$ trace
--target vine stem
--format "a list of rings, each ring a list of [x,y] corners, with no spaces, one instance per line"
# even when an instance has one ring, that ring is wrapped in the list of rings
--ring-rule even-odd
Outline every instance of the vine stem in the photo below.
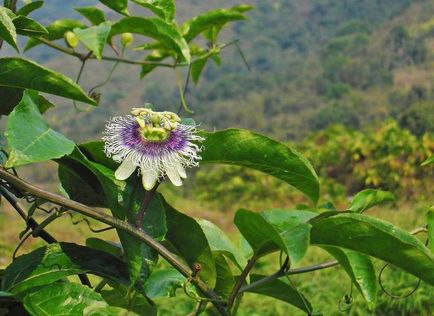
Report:
[[[49,244],[57,243],[58,242],[53,236],[43,229],[39,231],[37,235],[34,234],[36,228],[39,227],[39,223],[35,220],[32,217],[28,218],[24,209],[20,204],[14,195],[10,193],[7,189],[0,185],[0,194],[5,197],[5,198],[10,204],[17,212],[20,216],[25,221],[32,231],[33,237],[39,237]],[[79,274],[78,276],[82,284],[87,286],[92,287],[91,283],[89,279],[86,274]]]
[[[141,241],[159,253],[162,257],[182,274],[186,277],[190,277],[193,273],[190,269],[165,247],[142,230],[135,227],[129,223],[113,217],[99,210],[87,206],[78,202],[56,194],[46,191],[23,180],[7,171],[2,167],[0,167],[0,177],[13,186],[28,194],[64,207],[86,216],[90,217],[108,225],[112,226],[127,233]],[[196,277],[191,281],[198,289],[202,293],[206,296],[216,301],[211,301],[221,315],[229,315],[225,308],[224,303],[217,301],[219,296],[203,282],[200,278]]]
[[[102,56],[100,59],[110,61],[117,61],[123,63],[139,65],[148,65],[150,64],[165,67],[173,68],[176,67],[172,64],[162,63],[150,61],[136,61],[118,57]],[[86,59],[86,54],[81,53],[77,52],[72,49],[60,46],[46,39],[40,37],[36,39],[46,45],[52,48],[69,55],[76,57],[81,60]],[[89,59],[96,59],[96,56],[90,56]]]
[[[228,298],[227,308],[230,309],[232,306],[236,298],[239,293],[241,288],[247,277],[247,276],[254,266],[258,258],[256,256],[252,256],[243,270],[230,294]]]
[[[338,261],[333,260],[333,261],[326,262],[321,264],[304,267],[295,269],[291,269],[286,271],[281,269],[275,273],[267,277],[261,279],[248,285],[241,288],[240,293],[248,291],[258,287],[271,282],[281,277],[288,275],[301,274],[324,269],[332,267],[339,265]]]

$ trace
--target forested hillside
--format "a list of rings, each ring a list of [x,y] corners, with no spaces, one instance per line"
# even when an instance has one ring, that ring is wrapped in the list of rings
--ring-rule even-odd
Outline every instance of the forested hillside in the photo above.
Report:
[[[254,8],[247,23],[239,23],[225,34],[225,40],[240,39],[240,45],[250,67],[249,72],[235,46],[228,47],[222,53],[222,63],[220,68],[211,61],[205,66],[204,75],[198,85],[191,84],[187,94],[187,102],[196,112],[194,118],[204,126],[220,128],[237,126],[255,129],[281,139],[300,139],[311,131],[322,129],[333,123],[341,123],[357,129],[367,124],[379,124],[387,117],[392,117],[417,135],[434,131],[434,122],[432,76],[434,52],[434,5],[431,1],[389,0],[347,1],[293,0],[267,1],[251,0]],[[87,126],[77,126],[69,118],[76,112],[69,103],[51,115],[54,122],[80,139],[86,139],[100,132],[107,116],[128,111],[130,107],[149,102],[159,105],[178,107],[179,97],[176,82],[168,82],[171,72],[159,70],[149,74],[139,81],[139,70],[122,64],[117,70],[110,83],[99,90],[102,94],[100,106]],[[32,57],[36,56],[51,67],[66,71],[72,78],[77,75],[79,64],[75,59],[59,55],[52,49],[40,46],[28,52]],[[99,83],[96,79],[109,71],[111,64],[88,63],[81,80],[88,89]],[[211,1],[198,1],[188,0],[178,7],[178,15],[182,19],[217,5]],[[53,12],[65,9],[64,1],[51,1],[47,8],[37,13],[49,24]],[[67,6],[89,5],[89,1],[70,1]],[[223,1],[228,7],[243,1]],[[227,115],[227,109],[235,110],[238,115]],[[135,46],[144,42],[136,36]],[[86,120],[86,113],[78,114]],[[70,9],[72,18],[77,16]]]

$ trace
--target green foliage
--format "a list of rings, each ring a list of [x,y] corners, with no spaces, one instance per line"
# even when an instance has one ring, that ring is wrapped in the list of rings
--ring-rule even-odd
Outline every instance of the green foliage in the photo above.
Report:
[[[198,16],[192,19],[185,22],[181,27],[183,35],[188,43],[189,42],[203,32],[213,29],[218,33],[224,25],[228,23],[228,22],[245,19],[245,15],[243,13],[253,8],[247,5],[240,5],[232,8],[226,9],[220,9],[214,10]]]
[[[269,296],[274,298],[288,303],[300,309],[309,314],[312,314],[313,309],[310,303],[289,281],[277,279],[269,283],[247,291],[248,292]],[[254,282],[264,278],[266,276],[251,274],[251,281]]]
[[[133,316],[138,314],[132,313],[126,314],[124,309],[110,306],[104,301],[100,294],[83,285],[68,283],[57,283],[43,288],[35,292],[28,294],[24,299],[24,305],[27,311],[33,315],[37,316],[42,315],[57,315],[61,314],[76,315],[82,315],[86,314],[115,316],[116,315],[129,315]],[[68,300],[69,304],[64,304],[65,300]],[[50,299],[46,300],[48,296]]]
[[[74,29],[74,32],[77,36],[80,41],[95,55],[97,59],[101,59],[103,50],[109,35],[111,28],[111,24],[102,22],[104,23],[99,24],[99,25],[83,29],[78,28]]]
[[[15,57],[7,57],[5,58],[0,58],[0,74],[3,74],[0,78],[0,86],[4,86],[17,88],[37,90],[38,91],[60,96],[94,105],[96,104],[95,101],[88,97],[82,89],[74,81],[62,74],[53,71],[29,60]]]
[[[420,168],[420,164],[434,148],[432,140],[428,134],[418,139],[407,130],[399,128],[396,122],[390,121],[376,131],[359,132],[340,126],[335,126],[310,137],[302,146],[307,149],[306,155],[312,162],[321,177],[334,179],[347,186],[348,193],[352,194],[365,186],[370,186],[394,192],[401,195],[405,192],[409,195],[413,194],[411,188],[422,187],[423,179],[430,179],[430,174]]]
[[[34,20],[29,18],[25,16],[18,16],[12,20],[15,26],[17,34],[21,35],[32,36],[42,36],[48,34],[48,31],[40,24]]]
[[[113,10],[124,15],[129,15],[128,8],[128,0],[99,0],[100,2]]]
[[[43,37],[48,40],[52,41],[63,38],[65,33],[74,29],[79,28],[84,28],[87,26],[79,20],[65,19],[60,19],[53,22],[46,27],[47,31],[48,31],[48,35]],[[29,38],[25,46],[24,51],[27,51],[41,44],[41,42],[34,38]]]
[[[361,293],[368,304],[368,307],[371,311],[375,305],[377,293],[377,283],[376,275],[373,264],[369,257],[358,252],[331,246],[320,246],[325,250],[331,254],[340,263],[347,273],[351,280],[356,286]]]
[[[74,148],[75,144],[71,141],[49,127],[44,121],[38,107],[39,99],[36,91],[26,90],[21,101],[9,116],[6,133],[10,151],[9,158],[5,165],[8,168],[52,159],[59,158],[72,152]]]
[[[210,287],[214,287],[216,283],[216,271],[215,264],[209,244],[207,239],[199,224],[192,218],[176,210],[165,202],[164,207],[166,212],[167,224],[168,226],[167,239],[174,248],[185,260],[191,268],[196,263],[201,264],[201,276],[207,283]]]
[[[128,219],[132,222],[140,206],[140,198],[143,194],[143,188],[139,186],[137,181],[127,183],[123,181],[116,180],[114,176],[114,171],[103,165],[90,160],[77,149],[71,155],[63,159],[59,164],[65,164],[71,166],[76,162],[92,174],[92,181],[96,181],[97,191],[102,193],[102,198],[104,205],[108,207],[116,218],[123,220]],[[146,278],[150,273],[152,266],[156,260],[155,255],[147,246],[141,243],[131,236],[120,230],[118,232],[123,248],[125,258],[128,264],[131,282],[135,283],[142,272],[142,277]],[[166,220],[163,205],[160,197],[155,197],[150,207],[152,211],[145,213],[144,222],[142,229],[149,233],[152,237],[162,239],[166,233]],[[80,169],[75,169],[80,176],[85,177],[89,173],[80,174]]]
[[[428,211],[427,215],[427,219],[428,225],[427,223],[428,229],[428,242],[429,248],[430,248],[432,253],[434,253],[434,207],[431,207],[430,211]]]
[[[246,260],[241,252],[231,241],[220,228],[211,222],[204,220],[198,220],[199,225],[200,225],[202,230],[206,237],[212,252],[215,253],[222,254],[229,259],[230,259],[241,271],[246,264]]]
[[[381,128],[376,130],[370,129],[363,132],[337,125],[313,134],[305,139],[299,146],[300,151],[311,161],[321,180],[321,188],[324,199],[336,200],[341,203],[347,201],[347,196],[351,195],[368,186],[377,189],[360,192],[353,200],[355,204],[350,208],[362,209],[381,201],[392,201],[392,194],[402,199],[410,199],[418,195],[427,195],[433,178],[432,170],[429,166],[425,169],[419,166],[434,149],[434,142],[428,134],[418,139],[406,130],[399,128],[395,122],[390,121]],[[299,201],[293,191],[288,191],[284,183],[270,177],[246,168],[221,166],[214,166],[201,169],[195,175],[195,188],[188,189],[188,193],[205,202],[220,201],[214,206],[225,210],[231,208],[234,204],[238,207],[243,205],[264,207],[276,200]],[[391,193],[382,193],[381,190],[387,190]]]
[[[371,256],[379,258],[396,266],[420,278],[430,284],[434,284],[434,277],[430,270],[434,262],[434,255],[419,240],[408,233],[388,223],[374,218],[354,213],[344,213],[316,219],[311,222],[312,226],[311,233],[311,243],[315,245],[331,246],[335,246],[357,251]],[[394,251],[388,251],[388,249],[394,249]]]
[[[0,38],[7,42],[9,44],[17,51],[18,51],[17,42],[16,44],[17,38],[16,29],[12,20],[12,19],[14,15],[9,9],[2,7],[0,7]]]
[[[144,285],[144,289],[147,294],[147,296],[153,299],[161,297],[171,297],[175,296],[175,292],[177,288],[182,288],[185,281],[185,277],[176,270],[172,268],[168,269],[161,269],[152,273],[146,281]]]
[[[316,203],[319,196],[319,184],[317,176],[314,170],[310,164],[303,156],[293,149],[266,137],[244,130],[230,129],[210,134],[207,134],[203,145],[205,149],[202,155],[202,159],[203,163],[217,163],[230,164],[244,166],[261,171],[282,180],[295,187]]]
[[[17,15],[26,16],[33,12],[34,11],[42,7],[44,3],[44,1],[33,1],[28,3],[27,3],[20,8],[16,13]]]
[[[98,25],[106,21],[105,15],[104,11],[94,7],[81,7],[79,8],[75,8],[75,10],[81,14],[87,19],[94,25]]]
[[[150,299],[134,291],[129,288],[117,285],[112,285],[114,289],[106,290],[102,290],[101,295],[106,302],[112,307],[117,307],[121,316],[122,315],[132,316],[134,315],[153,316],[157,315],[157,308]]]
[[[370,208],[385,202],[390,201],[394,201],[395,197],[390,192],[370,189],[365,190],[361,191],[355,195],[350,205],[349,210],[361,213]]]
[[[183,36],[182,36],[174,25],[163,20],[156,18],[126,17],[112,25],[111,36],[127,32],[134,33],[150,37],[160,42],[163,47],[173,50],[188,63],[190,62],[190,53],[188,45]]]
[[[170,22],[171,21],[173,20],[175,13],[175,9],[176,11],[174,0],[133,0],[133,3],[134,2],[146,8],[147,8],[160,17]]]
[[[294,268],[315,245],[336,258],[372,311],[378,296],[374,257],[433,285],[434,254],[418,238],[390,223],[362,214],[367,210],[415,188],[432,176],[430,161],[434,147],[430,134],[430,88],[403,83],[402,72],[408,67],[424,67],[430,60],[428,39],[431,25],[429,21],[415,28],[390,20],[412,4],[408,0],[352,2],[350,6],[338,5],[334,0],[295,2],[259,2],[255,22],[245,28],[240,23],[233,26],[230,34],[250,38],[248,46],[255,69],[252,77],[245,77],[239,65],[223,65],[222,70],[205,67],[210,59],[220,67],[222,50],[233,44],[250,71],[250,66],[237,41],[221,42],[220,33],[229,23],[245,19],[251,5],[214,9],[179,22],[175,20],[176,9],[174,0],[132,1],[149,10],[150,17],[130,15],[127,0],[101,1],[114,15],[93,7],[81,7],[75,10],[90,22],[90,26],[65,15],[45,27],[26,16],[43,5],[41,0],[17,10],[15,2],[7,1],[0,9],[0,38],[18,51],[17,36],[29,37],[25,50],[42,44],[78,60],[81,65],[75,81],[27,59],[10,57],[0,59],[0,113],[7,116],[6,131],[8,151],[2,150],[8,160],[0,170],[2,180],[1,193],[27,223],[17,250],[29,236],[40,237],[50,244],[18,257],[1,274],[1,309],[7,313],[101,315],[157,315],[156,301],[174,297],[181,287],[191,303],[200,302],[194,313],[234,315],[246,291],[279,300],[310,314],[318,313],[288,275],[307,273],[335,265],[336,263]],[[188,187],[187,194],[216,200],[220,207],[234,210],[239,203],[244,207],[236,212],[234,222],[240,233],[239,248],[220,228],[209,221],[194,218],[177,210],[155,187],[147,192],[139,180],[152,171],[143,163],[128,168],[128,161],[122,163],[121,170],[132,169],[129,177],[119,177],[119,151],[107,158],[107,143],[95,141],[79,145],[51,129],[42,115],[57,102],[38,95],[45,93],[95,105],[100,98],[99,89],[108,83],[120,63],[141,66],[143,76],[160,67],[186,69],[185,87],[177,76],[181,112],[188,111],[185,100],[189,80],[207,85],[191,98],[191,102],[206,104],[211,116],[217,116],[222,126],[229,124],[248,125],[266,121],[259,128],[276,135],[284,130],[284,139],[304,135],[298,129],[302,124],[318,129],[339,121],[356,128],[389,112],[398,120],[386,121],[380,129],[360,131],[336,125],[308,136],[300,146],[308,159],[290,145],[244,129],[227,129],[213,132],[197,131],[200,127],[191,119],[179,119],[175,112],[151,113],[148,121],[136,120],[141,132],[149,128],[170,135],[181,124],[189,124],[197,143],[188,145],[201,156],[198,160],[214,167],[198,172],[191,185],[201,187],[198,192]],[[70,243],[59,243],[44,229],[64,213],[74,211],[116,228],[117,236],[86,239],[86,247]],[[15,167],[50,160],[57,162],[61,197],[22,181]],[[88,60],[114,62],[108,76],[86,94],[78,84]],[[66,111],[56,106],[52,119],[80,129],[94,121],[78,114],[72,118]],[[165,165],[157,180],[162,183],[168,176],[176,186],[172,168],[186,179],[184,165],[166,165],[170,155],[185,154],[164,151],[160,157]],[[60,207],[39,226],[34,217],[48,202]],[[253,269],[260,270],[264,260],[275,258],[280,251],[279,266],[260,274],[252,274]],[[272,208],[282,202],[305,202],[288,184],[313,202],[313,206],[299,204],[292,208]],[[156,88],[153,93],[163,98],[171,94],[161,80],[150,80]],[[316,207],[320,195],[320,181],[310,159],[324,181],[322,199],[338,198],[338,208],[330,200]],[[146,37],[134,54],[130,52],[131,32]],[[428,242],[432,243],[432,211],[427,216],[427,229],[420,228],[413,234],[428,231]],[[365,108],[365,104],[377,99],[376,90],[380,85],[389,94]],[[250,212],[242,204],[263,206],[268,211]],[[341,202],[354,193],[354,198],[344,211],[339,211]],[[252,105],[248,117],[234,102]],[[212,78],[226,67],[231,68],[227,77]],[[309,286],[301,290],[308,296],[319,287]],[[279,21],[288,18],[293,22],[290,29]],[[117,49],[116,35],[121,35],[122,51]],[[105,118],[111,111],[104,107],[98,114]],[[17,201],[22,198],[30,203],[27,210]],[[304,107],[309,115],[292,116]],[[139,152],[151,161],[157,154]],[[108,44],[116,56],[102,52]],[[409,193],[422,196],[425,188]],[[302,84],[293,80],[295,76],[305,78]],[[406,91],[396,91],[399,85],[407,85]],[[96,280],[100,283],[93,287],[84,286]],[[140,141],[153,142],[144,134]],[[66,39],[66,46],[54,41]],[[84,285],[76,284],[76,274]]]
[[[308,221],[317,214],[305,211],[274,210],[257,213],[242,209],[236,212],[234,222],[241,233],[253,249],[255,257],[260,257],[275,251],[282,250],[290,259],[291,263],[296,263],[303,257],[307,250],[309,243],[310,235],[310,225]]]
[[[118,259],[103,252],[69,243],[59,243],[36,249],[34,251],[19,257],[6,269],[2,281],[2,289],[11,293],[18,294],[26,293],[31,289],[51,284],[68,276],[83,273],[90,273],[101,276],[122,284],[128,284],[129,280],[128,276],[128,272],[124,263]]]

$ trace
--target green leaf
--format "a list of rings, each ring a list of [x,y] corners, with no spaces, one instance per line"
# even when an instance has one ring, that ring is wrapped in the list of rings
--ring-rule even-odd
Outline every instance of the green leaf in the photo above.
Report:
[[[0,103],[0,115],[8,115],[21,100],[23,95],[23,89],[15,88],[0,86],[0,96],[1,94]]]
[[[283,144],[264,136],[241,129],[228,129],[216,132],[203,134],[206,138],[202,144],[204,147],[202,154],[202,163],[220,163],[244,166],[258,170],[273,176],[286,182],[302,192],[316,204],[319,196],[319,180],[314,170],[309,162],[299,153],[293,149]]]
[[[105,15],[103,11],[95,7],[81,7],[79,8],[75,8],[75,10],[85,17],[87,19],[94,25],[98,25],[106,21]]]
[[[17,34],[28,36],[42,36],[48,34],[48,30],[36,21],[25,16],[18,16],[12,20],[15,26]]]
[[[199,59],[194,61],[191,65],[191,72],[192,78],[195,84],[198,84],[201,74],[208,60],[208,58],[201,58]]]
[[[95,101],[88,97],[84,91],[71,79],[61,74],[44,67],[32,61],[15,57],[10,57],[6,58],[0,58],[0,86],[5,86],[17,88],[30,89],[55,95],[95,105]]]
[[[144,291],[149,298],[153,299],[163,297],[171,297],[175,296],[175,292],[177,288],[182,288],[185,278],[180,272],[173,268],[169,268],[165,269],[161,269],[153,272],[150,276],[146,281],[144,287]]]
[[[206,220],[201,219],[197,221],[206,237],[210,247],[213,252],[221,253],[231,260],[242,270],[247,263],[246,260],[241,252],[231,241],[226,235],[219,227],[212,223]]]
[[[2,7],[0,7],[0,38],[2,39],[10,45],[18,52],[19,52],[16,41],[17,39],[17,35],[15,27],[13,23],[11,15],[13,16],[13,14],[9,9]]]
[[[433,164],[434,162],[434,156],[432,156],[428,158],[421,164],[421,166],[425,166],[431,164]]]
[[[428,237],[428,246],[432,253],[434,254],[434,207],[431,207],[431,209],[427,214],[427,219]]]
[[[246,18],[243,13],[253,8],[247,5],[239,5],[231,8],[225,9],[218,9],[207,12],[201,15],[195,17],[185,22],[181,27],[182,33],[187,42],[189,42],[201,33],[213,27],[221,27],[227,23],[238,20],[242,20]]]
[[[9,292],[1,291],[0,292],[0,297],[3,298],[7,298],[14,297],[14,294]]]
[[[66,19],[60,19],[53,22],[49,25],[46,28],[48,32],[48,36],[44,36],[47,40],[52,41],[62,39],[67,31],[71,31],[76,28],[86,28],[87,26],[82,22],[78,20]],[[35,38],[30,38],[26,44],[24,49],[24,53],[25,52],[36,46],[42,43]]]
[[[168,21],[172,21],[173,20],[176,8],[173,0],[133,0],[133,3],[134,2],[146,8],[147,8],[160,17]]]
[[[389,201],[394,201],[395,199],[394,195],[390,192],[386,191],[371,189],[367,189],[357,193],[352,200],[350,205],[349,210],[360,213],[362,213],[366,210],[375,206],[383,203]]]
[[[275,251],[281,250],[288,255],[292,263],[296,263],[303,257],[307,250],[309,243],[309,239],[310,225],[307,221],[317,214],[305,211],[296,211],[278,210],[266,211],[258,213],[243,209],[236,211],[234,222],[237,227],[253,249],[255,257],[259,257]]]
[[[44,1],[33,1],[31,2],[26,4],[19,9],[16,13],[18,15],[22,16],[26,16],[30,14],[32,12],[40,8],[44,3]]]
[[[182,258],[192,267],[194,263],[199,263],[201,266],[200,278],[206,282],[209,287],[214,287],[216,282],[216,271],[215,264],[209,244],[205,235],[197,221],[190,217],[176,210],[163,200],[164,207],[166,211],[167,226],[168,228],[166,238],[177,251]]]
[[[70,243],[58,243],[42,247],[19,257],[8,266],[3,277],[2,284],[2,290],[14,293],[14,294],[21,293],[35,287],[50,284],[67,276],[84,273],[94,274],[122,284],[128,284],[128,274],[126,265],[119,259],[101,251],[94,250],[89,248]]]
[[[48,100],[44,97],[39,95],[39,100],[38,107],[41,114],[45,114],[44,113],[51,108],[55,107],[55,105],[53,104]]]
[[[116,257],[120,257],[123,255],[123,251],[121,245],[118,244],[110,241],[103,240],[99,238],[93,237],[91,237],[86,239],[86,246],[90,248],[102,251],[112,255]]]
[[[129,15],[128,8],[128,0],[99,0],[99,2],[100,2],[113,10],[121,14],[125,15]]]
[[[188,64],[190,61],[190,54],[189,47],[185,40],[174,25],[167,22],[159,18],[127,17],[113,24],[111,34],[111,36],[127,32],[140,34],[154,39],[162,43],[166,48],[174,50],[176,52],[185,59]]]
[[[150,62],[161,62],[166,58],[170,56],[170,54],[166,52],[158,50],[156,50],[147,56],[146,56],[144,60]],[[149,64],[142,65],[141,69],[140,78],[142,79],[148,74],[156,68],[159,66],[151,63]]]
[[[312,307],[309,301],[295,288],[286,280],[277,279],[262,285],[261,285],[252,289],[248,289],[246,292],[254,293],[271,297],[283,301],[292,305],[302,310],[308,314],[312,316]],[[261,275],[252,274],[250,277],[251,283],[256,282],[266,277],[267,276]]]
[[[57,315],[96,315],[112,316],[127,315],[132,316],[137,314],[133,313],[129,313],[125,310],[120,308],[109,306],[104,300],[100,294],[85,286],[73,283],[56,283],[39,290],[28,294],[23,301],[25,309],[32,315],[36,316]]]
[[[120,164],[116,162],[111,158],[107,157],[104,151],[104,146],[105,146],[103,141],[89,141],[91,142],[84,143],[79,145],[80,151],[91,161],[95,162],[104,166],[112,170],[116,170]]]
[[[89,173],[87,169],[77,164],[60,164],[58,170],[58,176],[63,188],[67,193],[70,199],[74,200],[89,206],[93,206],[100,207],[105,206],[103,192],[98,191],[99,187],[91,184],[95,183],[95,178],[92,177],[92,173],[89,178],[89,176],[82,176]]]
[[[76,144],[50,128],[43,120],[38,108],[38,94],[34,91],[26,90],[21,101],[9,116],[7,123],[6,137],[7,137],[10,150],[9,158],[5,166],[7,168],[23,165],[36,162],[46,161],[52,159],[61,157],[72,152]]]
[[[420,278],[429,284],[434,285],[434,275],[432,272],[434,268],[434,255],[417,238],[393,225],[384,221],[371,217],[355,213],[343,213],[312,221],[311,238],[311,243],[315,245],[326,246],[335,246],[352,250],[381,259],[402,269]]]
[[[67,157],[61,159],[60,164],[68,163],[72,160],[80,164],[86,168],[95,176],[99,183],[96,187],[104,193],[104,204],[108,206],[115,217],[126,221],[133,222],[140,207],[141,201],[144,195],[144,190],[140,183],[140,177],[132,177],[128,182],[116,180],[114,176],[114,170],[110,169],[105,166],[90,160],[77,149],[72,154]],[[136,282],[142,272],[144,278],[147,277],[146,273],[149,273],[150,267],[156,259],[155,253],[147,246],[125,232],[118,230],[118,234],[121,241],[127,263],[129,267],[131,282]],[[162,239],[167,231],[165,214],[163,202],[158,194],[152,200],[148,210],[145,214],[142,229],[156,239]],[[92,151],[92,147],[96,152],[99,148],[90,146],[86,149]],[[147,271],[141,271],[144,266]],[[94,152],[94,156],[100,155]],[[87,179],[85,175],[83,179]]]
[[[218,254],[214,254],[214,259],[216,267],[217,276],[216,283],[214,290],[217,294],[224,298],[228,298],[235,284],[235,279],[232,273],[229,265],[226,260],[224,256]]]
[[[197,56],[191,64],[191,75],[193,80],[195,84],[198,84],[200,77],[205,66],[210,59],[214,60],[218,66],[220,63],[220,58],[219,56],[220,52],[220,48],[214,48],[210,50],[205,50],[201,48],[192,46],[191,51],[192,49],[192,55]]]
[[[343,249],[331,246],[321,246],[328,252],[339,262],[365,299],[367,301],[369,309],[372,310],[375,304],[377,289],[377,281],[375,271],[372,262],[368,256],[359,253],[355,251]]]
[[[97,59],[101,59],[103,50],[108,38],[110,32],[111,26],[109,22],[105,22],[99,25],[84,29],[76,28],[74,31],[78,38],[89,50],[93,52]]]
[[[157,316],[157,309],[155,305],[151,301],[141,294],[128,288],[116,285],[113,290],[104,290],[100,293],[104,299],[110,306],[115,307],[121,308],[125,310],[130,311],[132,313],[121,314],[116,314],[124,316],[133,314],[145,316]],[[104,314],[100,315],[103,316]]]

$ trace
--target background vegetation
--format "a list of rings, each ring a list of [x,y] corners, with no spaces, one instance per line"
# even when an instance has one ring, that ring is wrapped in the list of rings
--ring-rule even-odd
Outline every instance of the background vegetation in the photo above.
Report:
[[[252,129],[293,144],[311,161],[322,180],[322,202],[332,202],[339,206],[345,205],[352,194],[366,187],[388,190],[402,197],[381,216],[408,230],[424,222],[424,214],[434,195],[433,166],[420,169],[420,164],[434,152],[434,5],[431,0],[368,0],[364,1],[314,0],[251,0],[256,7],[249,15],[251,19],[246,23],[237,24],[225,33],[226,39],[243,39],[240,45],[249,66],[250,72],[235,46],[224,51],[225,62],[220,66],[209,62],[198,85],[191,84],[187,94],[187,101],[196,111],[194,119],[205,128],[242,127]],[[292,206],[306,202],[277,180],[240,167],[203,167],[195,172],[181,193],[176,193],[169,187],[162,188],[182,209],[209,219],[230,230],[234,211],[241,205],[257,210],[279,205]],[[148,102],[176,109],[179,105],[179,96],[171,70],[158,70],[137,83],[138,69],[121,64],[107,85],[99,89],[102,95],[100,105],[90,116],[86,111],[79,112],[59,98],[59,106],[47,113],[50,125],[80,142],[99,136],[108,117],[128,112],[130,108]],[[342,284],[343,273],[333,269],[295,279],[303,292],[327,315],[338,314],[339,299],[349,292],[349,284]],[[434,311],[433,289],[423,285],[409,300],[392,300],[383,293],[374,313],[378,315],[429,315]],[[75,78],[79,65],[78,61],[41,45],[26,54],[42,63]],[[47,24],[56,18],[56,12],[72,13],[70,18],[81,18],[70,8],[98,3],[94,1],[49,1],[44,8],[34,13],[36,19]],[[240,309],[240,315],[283,315],[287,313],[287,306],[265,298],[260,307],[248,299]],[[207,9],[242,3],[230,0],[218,1],[185,0],[178,4],[178,20]],[[83,85],[89,89],[99,83],[98,79],[107,76],[111,64],[89,63],[82,76]],[[54,166],[46,163],[43,168],[25,170],[25,176],[51,189],[57,176]],[[416,280],[399,273],[387,275],[387,284],[392,291],[407,293]],[[16,234],[8,230],[7,236],[2,236],[1,262],[6,264],[13,250],[8,245],[16,244]],[[192,309],[193,302],[181,298],[176,302],[180,316]],[[309,254],[302,265],[326,259],[326,255],[318,250]],[[1,235],[14,219],[6,212],[0,212]],[[276,269],[278,261],[260,262],[258,270],[265,273]],[[356,297],[350,315],[368,314]],[[80,242],[88,230],[79,227],[71,238]],[[0,57],[13,53],[5,46],[0,52]],[[168,305],[162,314],[173,315],[172,305]],[[65,233],[61,226],[54,233],[60,236]],[[311,294],[312,288],[322,288],[321,292]],[[199,197],[199,202],[192,202],[191,196]]]

